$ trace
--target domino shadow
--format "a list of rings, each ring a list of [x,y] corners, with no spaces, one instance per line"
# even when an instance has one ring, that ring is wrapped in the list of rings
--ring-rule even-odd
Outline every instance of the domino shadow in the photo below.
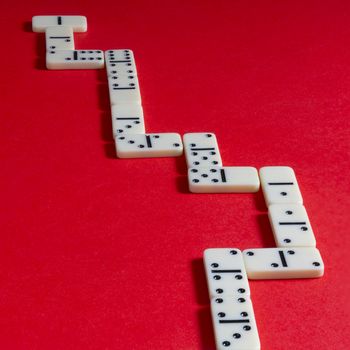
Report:
[[[176,166],[176,170],[179,175],[176,180],[176,187],[178,191],[178,192],[186,194],[190,193],[188,188],[187,171],[187,166],[186,162],[185,157],[183,154],[182,156],[178,157],[175,158]]]
[[[109,100],[108,87],[106,75],[105,70],[97,70],[97,78],[98,82],[97,87],[98,100],[100,113],[100,128],[101,138],[104,143],[104,152],[106,157],[110,159],[116,159],[115,146],[112,132],[111,109]]]
[[[276,247],[276,243],[275,243],[271,227],[268,216],[267,212],[266,214],[260,214],[256,216],[257,221],[259,228],[259,232],[261,236],[261,240],[264,248]]]
[[[201,349],[204,350],[215,349],[215,342],[211,318],[211,314],[209,304],[210,304],[204,267],[203,263],[203,259],[199,258],[191,261],[191,267],[195,288],[195,297],[196,301],[201,307],[196,313],[197,317],[197,321],[200,337]]]
[[[215,341],[213,329],[212,324],[210,308],[211,307],[207,306],[203,308],[200,308],[197,312],[197,320],[199,329],[200,339],[200,349],[205,350],[210,350],[215,349]]]
[[[108,93],[108,88],[107,84],[99,83],[97,85],[97,89],[99,105],[99,109],[101,114],[100,117],[100,125],[101,137],[103,141],[108,142],[113,142],[112,126],[111,115],[111,110],[109,102]]]
[[[184,154],[182,156],[178,157],[176,157],[176,167],[177,173],[183,175],[187,175],[187,166]]]
[[[104,69],[102,70],[98,69],[100,70],[96,70],[97,80],[98,81],[97,88],[98,98],[99,104],[98,106],[101,111],[108,112],[110,113],[111,109],[110,108],[109,93],[107,81]]]
[[[115,145],[114,143],[105,143],[103,146],[105,156],[107,157],[105,158],[117,160]]]
[[[109,98],[107,79],[105,70],[97,70],[97,82],[98,80],[97,89],[98,99],[99,103],[100,117],[100,126],[101,138],[104,142],[104,152],[106,157],[110,159],[116,159],[115,145],[114,142],[112,131],[111,110]]]
[[[41,33],[35,33],[39,35],[36,36],[36,48],[37,56],[35,64],[35,68],[39,70],[47,70],[46,65],[46,54],[45,39]]]
[[[204,266],[202,257],[191,261],[191,263],[192,277],[194,282],[195,288],[195,295],[197,303],[197,304],[202,305],[208,305],[210,300],[209,300],[207,283],[206,278]]]
[[[97,78],[99,83],[107,84],[106,85],[107,97],[108,95],[108,83],[107,79],[106,70],[104,69],[98,69],[96,70],[97,74]]]
[[[46,70],[46,50],[45,37],[43,33],[33,33],[32,29],[32,25],[31,22],[27,21],[22,24],[22,30],[27,33],[30,33],[35,34],[35,49],[37,56],[35,59],[34,63],[34,67],[39,70]]]
[[[32,22],[30,21],[25,21],[22,25],[22,30],[25,32],[31,32],[32,34]]]
[[[178,176],[176,179],[176,187],[179,193],[187,194],[191,193],[190,192],[188,188],[188,183],[187,176]]]
[[[267,208],[265,202],[262,190],[261,191],[261,187],[258,192],[253,194],[254,196],[254,201],[257,209],[262,212],[267,212]]]

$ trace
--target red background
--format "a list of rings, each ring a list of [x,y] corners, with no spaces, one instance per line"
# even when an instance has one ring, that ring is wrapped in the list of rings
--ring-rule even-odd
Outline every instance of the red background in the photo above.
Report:
[[[349,349],[349,203],[350,23],[350,1],[295,1],[194,0],[172,1],[85,1],[31,2],[22,0],[0,5],[2,15],[1,144],[0,325],[0,349],[172,349],[177,350],[214,349],[206,286],[201,258],[204,249],[210,247],[237,247],[241,249],[275,246],[261,193],[197,195],[188,193],[184,158],[116,160],[111,130],[108,92],[104,71],[49,71],[45,69],[44,35],[31,32],[31,16],[42,14],[82,14],[88,17],[88,33],[75,34],[76,48],[81,49],[103,49],[130,48],[134,51],[138,68],[147,130],[151,132],[190,132],[211,131],[216,133],[225,165],[288,165],[294,167],[326,268],[324,279],[251,282],[252,296],[263,350],[300,350]]]

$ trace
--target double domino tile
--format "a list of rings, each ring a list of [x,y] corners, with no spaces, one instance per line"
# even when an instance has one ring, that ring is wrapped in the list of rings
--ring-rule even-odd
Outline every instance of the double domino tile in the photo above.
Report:
[[[184,143],[184,147],[188,169],[188,179],[190,191],[194,193],[241,193],[254,192],[258,191],[260,185],[257,170],[252,167],[227,167],[223,166],[217,141],[214,133],[188,133],[183,136]]]
[[[105,55],[106,69],[107,75],[111,108],[113,137],[115,138],[116,151],[118,158],[170,157],[173,156],[179,156],[184,152],[180,135],[176,133],[146,133],[140,90],[135,59],[132,50],[128,49],[120,49],[118,50],[106,50]]]
[[[87,32],[87,20],[85,16],[34,16],[32,19],[32,28],[34,32],[45,32],[46,42],[46,67],[53,70],[80,69],[100,69],[104,67],[104,58],[102,50],[93,50],[89,49],[85,50],[75,50],[74,39],[74,32]]]
[[[110,101],[111,105],[115,105],[136,104],[141,105],[141,97],[136,68],[133,52],[128,49],[123,50],[110,50],[106,51],[105,55]]]
[[[107,76],[120,75],[129,75],[131,74],[136,76],[137,74],[136,64],[132,50],[126,49],[121,49],[117,50],[109,50],[105,52]]]

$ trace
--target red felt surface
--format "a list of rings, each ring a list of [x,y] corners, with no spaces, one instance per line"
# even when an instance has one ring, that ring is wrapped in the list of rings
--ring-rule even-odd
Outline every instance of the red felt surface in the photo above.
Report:
[[[44,60],[44,35],[31,32],[31,16],[42,14],[82,14],[88,17],[89,32],[75,35],[76,47],[82,49],[132,48],[136,56],[147,128],[151,132],[180,132],[211,131],[216,133],[225,165],[288,165],[294,168],[326,267],[325,278],[312,280],[268,281],[251,282],[251,289],[263,350],[344,350],[350,348],[349,317],[349,226],[350,5],[349,1],[268,1],[196,1],[91,1],[21,1],[0,4],[2,16],[1,94],[0,309],[0,349],[148,349],[200,350],[214,349],[206,286],[201,258],[204,249],[210,247],[271,247],[274,243],[261,193],[236,195],[201,195],[188,193],[184,158],[116,160],[112,138],[108,94],[104,71],[47,71]]]

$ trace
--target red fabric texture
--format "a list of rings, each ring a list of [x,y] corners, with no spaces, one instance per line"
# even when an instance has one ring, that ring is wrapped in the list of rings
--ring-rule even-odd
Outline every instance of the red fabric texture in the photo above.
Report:
[[[130,48],[136,54],[147,132],[215,132],[224,164],[242,166],[288,165],[294,168],[326,268],[325,275],[321,280],[251,281],[252,297],[263,350],[346,350],[350,348],[349,317],[349,217],[350,5],[349,1],[255,1],[209,0],[171,1],[91,1],[20,1],[2,4],[1,106],[0,297],[0,350],[45,349],[138,349],[210,350],[215,348],[201,253],[208,247],[233,247],[240,248],[273,247],[274,243],[262,194],[189,194],[184,158],[119,160],[115,157],[105,70],[49,71],[45,69],[45,35],[31,32],[31,16],[43,14],[83,14],[88,18],[88,33],[75,33],[76,49],[107,49]]]

